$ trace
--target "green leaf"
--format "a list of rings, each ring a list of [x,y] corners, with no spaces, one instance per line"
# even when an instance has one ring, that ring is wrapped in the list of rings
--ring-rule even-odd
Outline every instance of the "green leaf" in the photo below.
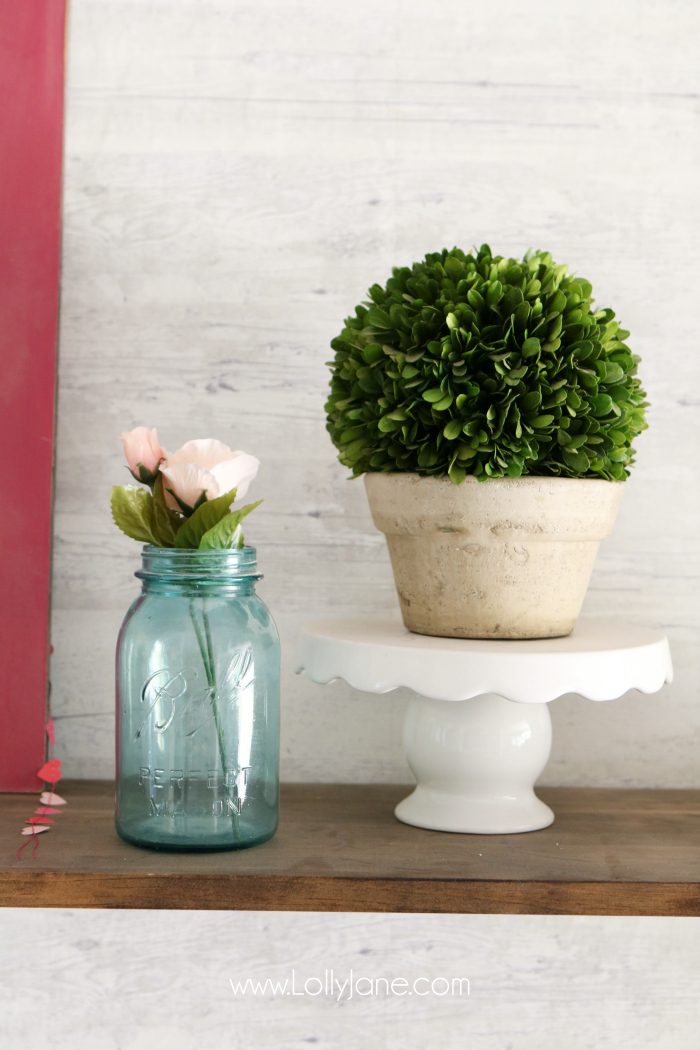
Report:
[[[458,419],[452,419],[447,423],[443,429],[443,433],[446,439],[453,440],[457,438],[462,433],[462,421]]]
[[[171,548],[175,546],[176,534],[182,523],[182,517],[175,511],[168,507],[165,501],[164,482],[163,474],[159,473],[154,485],[153,494],[153,527],[159,546]]]
[[[503,297],[504,292],[502,284],[497,279],[488,285],[486,292],[486,301],[488,306],[492,307],[498,304]]]
[[[556,315],[562,312],[566,306],[567,302],[566,295],[559,289],[551,298],[547,305],[548,311],[548,316]]]
[[[444,392],[440,387],[430,389],[424,392],[422,396],[425,401],[432,403],[440,401],[444,396]]]
[[[629,457],[629,450],[625,448],[621,447],[612,450],[609,454],[609,459],[613,462],[626,462]]]
[[[113,519],[118,528],[129,537],[140,542],[160,546],[154,525],[153,506],[153,496],[149,490],[128,486],[114,486],[112,490],[111,503],[111,510]]]
[[[528,369],[528,365],[521,365],[517,367],[510,370],[507,374],[508,378],[517,379],[524,377],[527,373]]]
[[[550,414],[542,414],[526,421],[531,426],[538,429],[548,427],[554,420],[554,415]]]
[[[604,366],[604,382],[611,385],[621,382],[624,377],[624,373],[622,367],[618,364],[614,362],[606,362]]]
[[[228,514],[231,506],[236,496],[236,488],[214,499],[204,502],[178,530],[175,541],[175,547],[182,549],[197,549],[204,535]]]
[[[523,357],[527,358],[535,356],[539,353],[541,347],[540,340],[534,337],[530,337],[523,342],[522,347],[522,353]]]
[[[513,320],[516,326],[521,329],[526,325],[530,315],[530,306],[528,302],[521,302],[513,312]]]
[[[436,450],[425,444],[420,450],[418,456],[418,465],[422,468],[429,468],[434,466],[438,460],[438,454]]]
[[[519,402],[521,409],[526,412],[538,408],[542,401],[542,396],[540,390],[533,390],[524,395]]]
[[[364,348],[362,352],[365,362],[371,365],[384,358],[384,352],[379,344],[375,343],[369,343]]]
[[[574,451],[570,451],[566,446],[562,450],[563,458],[567,465],[578,473],[584,473],[589,468],[589,459],[585,452],[580,450]]]
[[[433,404],[433,410],[438,411],[443,411],[451,406],[453,399],[453,394],[447,393],[438,401]]]
[[[475,288],[471,288],[467,294],[467,301],[475,310],[479,310],[485,305],[485,301],[481,294]]]
[[[347,444],[364,433],[364,426],[358,426],[350,427],[341,433],[340,439],[343,444]]]
[[[444,265],[446,272],[452,276],[460,276],[464,269],[464,264],[458,259],[454,257],[451,257],[446,260]]]
[[[230,549],[237,540],[237,546],[244,546],[242,533],[237,536],[240,525],[243,519],[260,505],[262,501],[258,501],[227,514],[212,528],[203,535],[199,544],[199,549]]]
[[[453,463],[448,472],[449,477],[453,484],[457,485],[462,483],[466,477],[466,471],[461,467]]]
[[[388,331],[393,327],[389,317],[384,310],[376,306],[372,306],[367,312],[367,320],[371,326],[379,330]]]
[[[613,409],[613,402],[611,397],[607,394],[599,394],[591,398],[591,402],[596,416],[600,417],[608,415]]]
[[[560,336],[563,328],[563,318],[561,314],[558,314],[547,327],[547,338],[551,340],[555,339]]]
[[[451,312],[447,314],[445,319],[448,329],[452,330],[458,327],[458,319],[454,313]]]
[[[342,449],[343,461],[351,465],[357,462],[367,451],[367,442],[364,436],[352,441]]]

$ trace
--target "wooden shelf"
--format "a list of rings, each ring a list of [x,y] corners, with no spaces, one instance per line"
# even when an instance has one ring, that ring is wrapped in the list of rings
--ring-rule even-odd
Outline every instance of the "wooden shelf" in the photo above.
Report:
[[[198,854],[157,853],[133,847],[116,838],[112,820],[113,785],[106,782],[63,782],[60,789],[69,803],[51,832],[41,836],[37,857],[32,859],[30,845],[19,860],[15,856],[23,820],[34,810],[34,795],[7,795],[0,798],[0,905],[19,907],[73,907],[547,914],[700,915],[700,791],[541,789],[540,796],[552,806],[558,818],[550,828],[522,835],[502,836],[455,835],[416,829],[395,821],[392,808],[407,791],[402,786],[289,784],[283,787],[281,828],[271,842],[245,851]]]

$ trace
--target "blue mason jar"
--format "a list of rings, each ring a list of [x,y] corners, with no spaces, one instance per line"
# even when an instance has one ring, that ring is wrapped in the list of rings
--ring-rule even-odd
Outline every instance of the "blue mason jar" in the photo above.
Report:
[[[189,550],[145,546],[142,553],[142,592],[128,611],[118,638],[116,665],[117,737],[116,829],[122,838],[140,846],[169,850],[217,850],[249,847],[273,836],[278,820],[279,708],[280,647],[276,627],[264,603],[254,591],[258,575],[255,549]]]

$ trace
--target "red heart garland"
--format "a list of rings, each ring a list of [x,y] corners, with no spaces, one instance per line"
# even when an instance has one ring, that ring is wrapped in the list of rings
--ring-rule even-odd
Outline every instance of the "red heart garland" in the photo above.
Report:
[[[25,825],[21,830],[21,835],[27,837],[27,841],[17,849],[16,855],[19,860],[24,849],[32,841],[32,857],[36,857],[38,844],[38,836],[50,830],[55,823],[48,814],[60,814],[61,810],[53,807],[61,807],[65,805],[65,799],[50,790],[43,790],[39,800],[41,805],[34,810],[36,815],[26,819]],[[61,760],[51,757],[37,770],[37,777],[52,789],[62,778]],[[49,719],[46,725],[46,731],[49,742],[49,756],[51,756],[55,742],[55,733],[53,720]]]
[[[53,785],[61,779],[61,759],[50,759],[37,770],[37,777],[41,780]]]

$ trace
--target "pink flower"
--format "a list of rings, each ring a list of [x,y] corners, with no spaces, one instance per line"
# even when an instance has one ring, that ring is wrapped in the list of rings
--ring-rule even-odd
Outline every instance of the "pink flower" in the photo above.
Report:
[[[176,453],[166,453],[160,468],[166,480],[165,487],[166,502],[174,509],[193,508],[204,494],[206,499],[213,499],[235,488],[237,499],[243,498],[259,469],[259,462],[257,458],[243,451],[233,451],[226,445],[214,439],[198,439],[187,442]]]
[[[156,429],[139,426],[121,435],[126,460],[130,471],[136,480],[145,483],[150,484],[156,476],[159,464],[166,454],[158,442]]]

